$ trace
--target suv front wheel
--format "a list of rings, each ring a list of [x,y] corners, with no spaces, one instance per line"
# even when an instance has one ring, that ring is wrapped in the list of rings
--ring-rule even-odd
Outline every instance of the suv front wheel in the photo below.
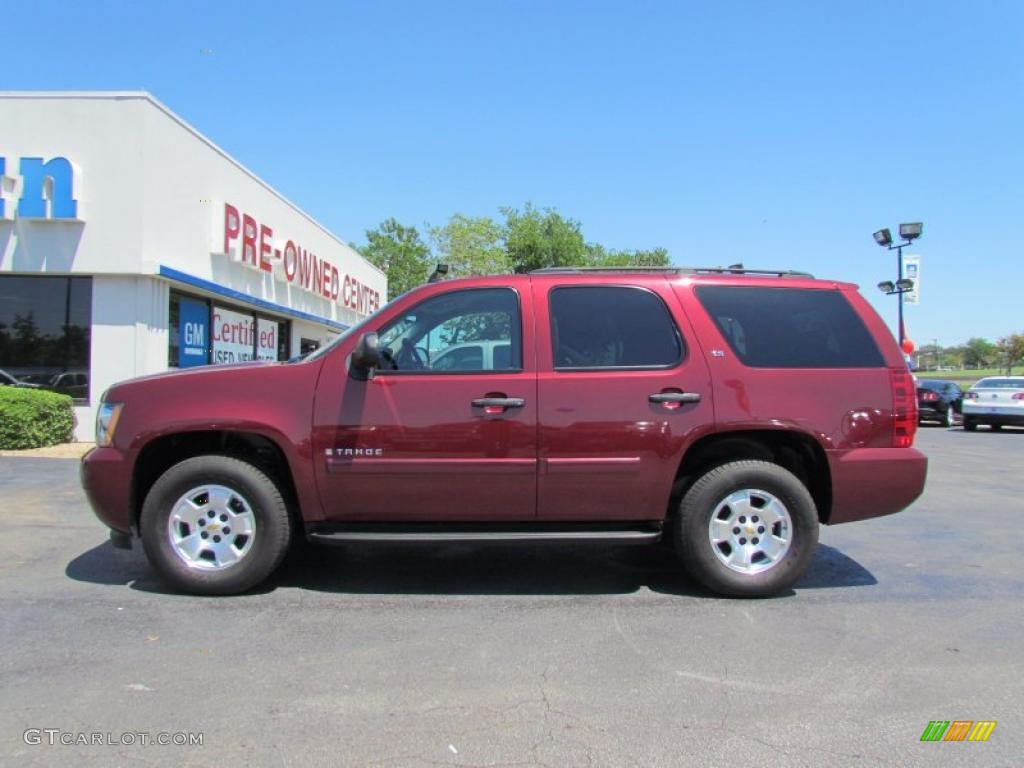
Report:
[[[734,597],[760,597],[774,595],[792,586],[808,567],[818,542],[818,520],[816,506],[806,487],[795,475],[777,464],[745,459],[717,466],[696,480],[682,498],[674,531],[676,549],[689,574],[715,592]]]
[[[275,483],[255,466],[228,456],[204,455],[185,460],[168,469],[153,485],[146,497],[140,519],[141,538],[148,560],[164,579],[179,589],[195,594],[234,594],[246,591],[263,581],[277,568],[285,554],[291,537],[291,525],[287,508]]]

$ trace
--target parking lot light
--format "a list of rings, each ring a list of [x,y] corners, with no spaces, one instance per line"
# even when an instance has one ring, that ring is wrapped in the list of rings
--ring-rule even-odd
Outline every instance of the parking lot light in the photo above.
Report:
[[[888,295],[894,294],[898,296],[898,339],[901,349],[905,338],[903,316],[903,294],[913,290],[914,286],[913,281],[903,277],[903,269],[902,248],[921,236],[923,229],[923,223],[919,222],[900,223],[899,232],[903,242],[893,244],[891,232],[887,227],[872,233],[876,244],[889,250],[897,250],[898,254],[897,263],[897,281],[885,281],[878,283],[878,288]]]
[[[907,242],[911,242],[921,236],[923,229],[923,224],[920,222],[913,222],[909,223],[902,223],[899,229],[900,237]]]

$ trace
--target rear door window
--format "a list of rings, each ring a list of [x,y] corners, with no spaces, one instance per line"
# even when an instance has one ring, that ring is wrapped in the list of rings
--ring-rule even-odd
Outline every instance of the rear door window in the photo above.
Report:
[[[627,287],[584,286],[554,288],[549,297],[554,369],[559,370],[617,369],[652,369],[673,367],[682,360],[684,350],[680,334],[663,300],[653,292],[641,288]]]
[[[884,366],[884,359],[866,327],[840,291],[786,288],[765,288],[754,286],[700,286],[695,289],[699,300],[716,324],[737,357],[747,366],[773,368],[859,368]]]

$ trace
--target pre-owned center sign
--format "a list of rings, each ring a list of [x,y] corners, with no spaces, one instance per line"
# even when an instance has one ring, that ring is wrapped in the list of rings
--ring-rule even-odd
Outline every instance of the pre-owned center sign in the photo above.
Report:
[[[251,268],[266,272],[300,289],[340,304],[367,316],[380,307],[380,293],[350,275],[341,272],[336,265],[313,254],[290,239],[275,238],[274,230],[268,225],[257,221],[253,216],[241,212],[233,205],[225,202],[223,221],[223,253],[232,255],[234,260]]]

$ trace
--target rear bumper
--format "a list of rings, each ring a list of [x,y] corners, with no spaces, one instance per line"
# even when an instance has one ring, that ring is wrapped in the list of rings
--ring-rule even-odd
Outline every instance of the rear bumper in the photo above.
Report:
[[[80,478],[83,489],[96,516],[113,531],[124,533],[131,533],[131,502],[130,498],[131,470],[130,463],[122,453],[112,448],[97,447],[91,450],[82,458],[80,466]]]
[[[935,405],[930,404],[926,405],[919,404],[918,408],[920,420],[940,420],[945,418],[947,406],[939,404]]]
[[[833,505],[827,524],[837,524],[883,516],[901,511],[914,502],[923,493],[927,472],[927,456],[912,448],[865,448],[827,452],[832,477]]]
[[[963,410],[964,417],[981,424],[992,424],[1024,426],[1024,409],[1017,407],[998,407],[969,405],[965,403]]]

